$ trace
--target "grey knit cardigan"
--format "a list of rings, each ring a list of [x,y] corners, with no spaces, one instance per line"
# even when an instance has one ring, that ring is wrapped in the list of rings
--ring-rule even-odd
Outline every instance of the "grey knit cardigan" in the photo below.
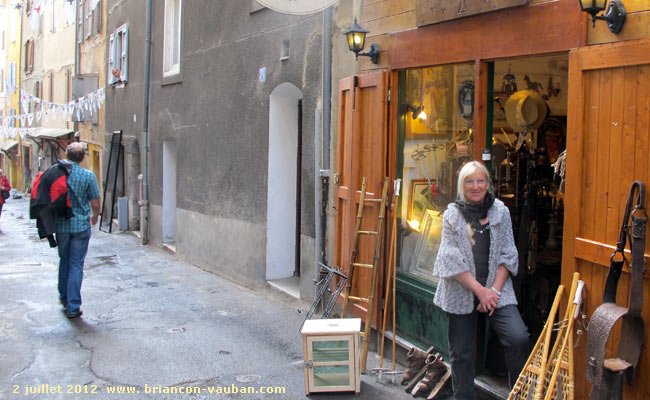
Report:
[[[434,304],[449,313],[458,314],[470,314],[474,308],[474,293],[455,279],[456,275],[469,271],[476,276],[470,236],[473,232],[455,203],[451,203],[443,215],[443,226],[440,245],[435,263],[433,274],[440,278],[434,298]],[[491,287],[495,279],[498,266],[504,264],[510,273],[501,291],[501,296],[497,308],[517,303],[510,276],[516,276],[518,269],[518,254],[514,243],[511,220],[508,208],[500,200],[496,199],[488,212],[490,231],[489,272],[485,287]]]

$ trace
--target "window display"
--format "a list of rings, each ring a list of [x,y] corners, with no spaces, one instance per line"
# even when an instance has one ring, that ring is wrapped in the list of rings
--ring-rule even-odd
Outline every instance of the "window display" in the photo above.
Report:
[[[456,64],[403,71],[400,75],[400,96],[398,130],[397,177],[403,180],[398,217],[398,269],[435,284],[433,268],[441,234],[442,214],[449,203],[455,200],[456,174],[463,163],[471,159],[474,119],[474,64]]]

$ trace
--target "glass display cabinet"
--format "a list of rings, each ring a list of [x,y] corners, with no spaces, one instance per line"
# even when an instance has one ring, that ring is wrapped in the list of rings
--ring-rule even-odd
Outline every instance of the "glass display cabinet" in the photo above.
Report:
[[[359,336],[361,324],[361,319],[357,318],[335,319],[306,320],[302,330],[304,359],[305,393],[352,391],[358,394],[360,389]]]

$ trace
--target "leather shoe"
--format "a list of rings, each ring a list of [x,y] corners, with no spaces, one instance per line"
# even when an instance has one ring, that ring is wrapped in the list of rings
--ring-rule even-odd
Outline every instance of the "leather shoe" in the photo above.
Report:
[[[66,311],[66,317],[70,319],[73,319],[79,317],[83,314],[83,311],[81,309],[73,313],[67,313]]]
[[[67,306],[67,299],[63,298],[60,298],[59,301],[65,309]]]

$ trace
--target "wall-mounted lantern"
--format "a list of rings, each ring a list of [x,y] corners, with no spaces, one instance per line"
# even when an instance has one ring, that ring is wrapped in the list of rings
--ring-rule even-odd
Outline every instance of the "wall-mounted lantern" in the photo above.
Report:
[[[378,62],[379,52],[378,44],[372,43],[370,49],[367,53],[359,53],[364,49],[366,36],[369,31],[361,27],[358,23],[356,17],[353,26],[344,32],[346,36],[349,50],[355,53],[357,60],[359,55],[370,57],[372,63],[376,64]]]
[[[611,32],[617,34],[622,30],[627,14],[625,9],[621,0],[609,0],[609,8],[603,17],[596,15],[607,8],[608,0],[579,0],[582,11],[589,13],[592,17],[593,26],[594,28],[597,20],[604,20],[606,21]]]

